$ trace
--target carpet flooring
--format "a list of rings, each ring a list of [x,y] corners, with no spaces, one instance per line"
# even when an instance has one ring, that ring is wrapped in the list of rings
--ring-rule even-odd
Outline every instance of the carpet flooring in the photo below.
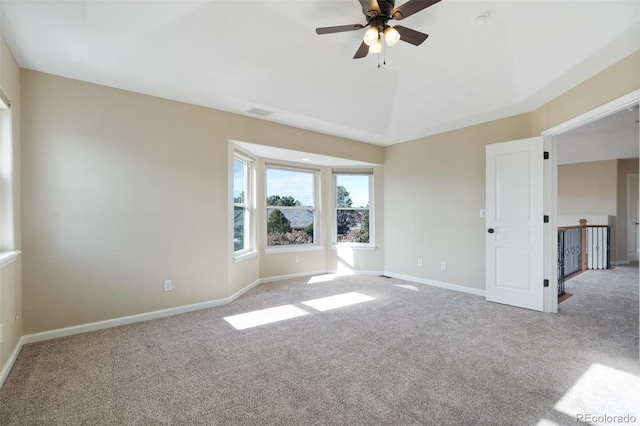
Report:
[[[360,276],[302,278],[260,285],[226,306],[47,341],[25,345],[0,392],[0,425],[475,425],[574,425],[578,422],[603,425],[627,415],[628,424],[638,424],[640,394],[638,282],[638,265],[607,271],[587,271],[565,284],[573,296],[559,306],[559,314],[545,314],[487,302],[481,297],[382,277]],[[250,320],[273,321],[278,312],[291,318],[251,327]],[[229,321],[235,319],[246,328],[238,330]],[[242,315],[257,311],[264,315]]]

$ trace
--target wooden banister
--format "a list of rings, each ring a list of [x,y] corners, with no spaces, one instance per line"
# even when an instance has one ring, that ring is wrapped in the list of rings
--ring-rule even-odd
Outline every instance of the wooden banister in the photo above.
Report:
[[[581,269],[585,272],[588,268],[588,258],[586,249],[587,245],[587,219],[580,219],[581,235],[581,245],[582,249],[581,256]]]

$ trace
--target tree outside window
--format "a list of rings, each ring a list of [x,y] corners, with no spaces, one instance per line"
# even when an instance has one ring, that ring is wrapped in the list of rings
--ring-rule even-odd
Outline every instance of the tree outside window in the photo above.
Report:
[[[250,162],[236,155],[234,162],[233,193],[234,217],[234,221],[233,225],[234,233],[234,253],[242,252],[250,249],[250,234],[249,207]]]
[[[371,242],[370,233],[370,193],[371,175],[365,174],[334,174],[335,181],[336,235],[335,241],[338,243],[361,243],[368,244]]]
[[[293,169],[289,169],[267,166],[267,246],[277,246],[315,243],[314,232],[316,224],[316,191],[317,173],[312,171]]]

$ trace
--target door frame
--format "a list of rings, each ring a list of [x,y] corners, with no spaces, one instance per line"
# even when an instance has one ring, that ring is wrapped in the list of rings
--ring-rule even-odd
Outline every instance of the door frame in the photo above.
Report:
[[[638,173],[628,173],[626,176],[626,222],[625,226],[626,238],[626,242],[627,242],[625,250],[626,254],[626,260],[629,265],[631,263],[631,259],[629,256],[629,235],[630,215],[631,208],[630,207],[630,183],[633,178],[639,178],[640,174]],[[640,256],[640,253],[638,253],[640,246],[636,245],[636,259],[634,260],[639,260]],[[640,200],[636,197],[636,203]],[[636,234],[640,231],[636,228]],[[619,252],[617,256],[620,256]],[[636,238],[637,241],[637,235]]]
[[[638,103],[640,99],[640,89],[639,89],[553,127],[542,132],[544,150],[550,153],[549,161],[545,161],[544,172],[544,209],[549,216],[549,226],[545,229],[544,246],[544,276],[549,278],[550,285],[545,289],[544,300],[544,312],[557,313],[558,309],[557,295],[558,263],[557,240],[557,206],[558,202],[557,161],[557,136],[630,107]]]

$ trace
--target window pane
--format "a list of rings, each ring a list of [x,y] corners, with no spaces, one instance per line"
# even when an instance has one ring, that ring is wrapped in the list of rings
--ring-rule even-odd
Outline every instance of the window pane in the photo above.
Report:
[[[246,176],[247,168],[245,163],[235,158],[234,165],[234,192],[233,190],[234,203],[244,203],[244,201],[246,190],[245,186],[246,180]]]
[[[313,172],[305,172],[267,168],[267,205],[272,206],[291,206],[314,207],[315,201],[314,191],[315,185]]]
[[[337,242],[365,243],[369,243],[369,210],[337,210]]]
[[[369,207],[369,181],[370,177],[367,175],[336,175],[337,188],[336,189],[336,207],[351,207],[358,208]]]
[[[234,208],[234,251],[244,250],[245,246],[245,208],[236,206]]]
[[[298,244],[313,244],[314,240],[314,211],[301,209],[273,209],[267,209],[267,246]]]
[[[251,248],[250,233],[250,226],[249,205],[251,198],[251,189],[249,186],[250,163],[246,160],[236,157],[234,161],[233,192],[234,214],[234,222],[233,226],[234,236],[234,252],[238,252],[247,250]]]

